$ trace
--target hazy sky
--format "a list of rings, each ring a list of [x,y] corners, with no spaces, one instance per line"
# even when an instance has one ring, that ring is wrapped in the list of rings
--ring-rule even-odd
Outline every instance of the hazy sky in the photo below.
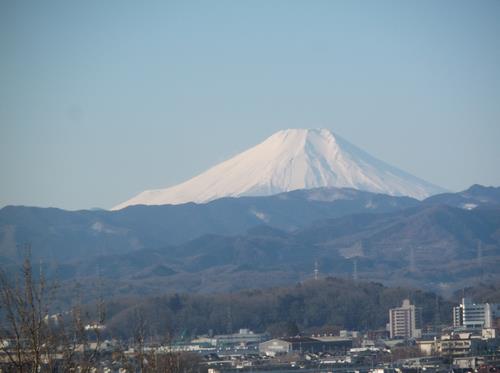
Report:
[[[6,0],[0,3],[0,205],[17,204],[69,208],[111,207],[145,189],[165,187],[178,183],[261,141],[281,128],[327,127],[382,160],[450,190],[462,190],[474,183],[500,186],[500,1],[352,1],[121,1],[32,1]]]

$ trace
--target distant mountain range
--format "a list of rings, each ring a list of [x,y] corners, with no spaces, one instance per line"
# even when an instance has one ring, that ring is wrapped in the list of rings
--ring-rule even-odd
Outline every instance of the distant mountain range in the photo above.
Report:
[[[290,129],[277,132],[259,144],[185,182],[169,188],[145,191],[113,208],[117,210],[132,205],[148,205],[179,204],[189,202],[202,203],[225,197],[264,196],[301,189],[309,189],[321,187],[344,187],[396,196],[407,196],[423,199],[431,195],[444,192],[444,189],[434,185],[387,164],[375,158],[327,129]]]
[[[373,280],[388,284],[404,284],[448,291],[476,282],[500,279],[500,189],[475,185],[464,192],[435,195],[422,201],[406,197],[397,197],[345,188],[322,188],[289,192],[267,197],[224,198],[209,203],[155,206],[133,206],[117,211],[67,211],[49,208],[7,207],[0,210],[0,261],[3,269],[9,271],[23,256],[17,246],[31,242],[34,259],[41,260],[47,274],[61,279],[63,289],[76,281],[88,284],[89,295],[96,280],[101,277],[107,295],[128,294],[155,294],[166,290],[208,292],[288,284],[310,278],[316,262],[321,275],[331,275]]]
[[[182,243],[206,234],[232,235],[242,233],[253,227],[264,224],[287,231],[307,226],[317,220],[342,216],[355,213],[372,212],[388,212],[418,205],[419,201],[406,197],[396,197],[359,191],[353,189],[322,188],[310,190],[301,190],[265,197],[224,198],[205,204],[188,203],[179,205],[133,206],[117,211],[95,210],[68,211],[54,208],[20,207],[10,206],[0,209],[0,257],[12,258],[16,256],[16,246],[28,242],[33,245],[33,255],[49,260],[69,260],[85,256],[122,253],[137,249],[162,247],[166,245]]]

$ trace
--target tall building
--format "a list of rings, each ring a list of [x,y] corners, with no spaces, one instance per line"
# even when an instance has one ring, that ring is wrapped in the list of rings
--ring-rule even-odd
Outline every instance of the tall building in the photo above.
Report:
[[[461,304],[453,308],[453,321],[454,327],[462,327],[468,329],[473,329],[490,328],[494,327],[494,323],[495,319],[500,317],[500,304],[492,304],[488,303],[480,304],[473,303],[471,299],[467,298],[463,298]]]
[[[422,323],[421,316],[421,308],[414,305],[411,305],[409,300],[405,299],[403,302],[401,307],[390,309],[389,314],[389,324],[390,338],[403,338],[405,339],[420,338],[422,333],[421,328]]]

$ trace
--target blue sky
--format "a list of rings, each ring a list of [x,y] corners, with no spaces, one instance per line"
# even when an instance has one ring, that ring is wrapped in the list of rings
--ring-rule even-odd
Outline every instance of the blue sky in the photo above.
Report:
[[[0,206],[15,204],[69,208],[111,207],[145,189],[170,186],[180,182],[286,128],[327,127],[382,160],[450,190],[462,190],[474,183],[500,186],[500,1],[196,1],[6,1],[0,3]]]

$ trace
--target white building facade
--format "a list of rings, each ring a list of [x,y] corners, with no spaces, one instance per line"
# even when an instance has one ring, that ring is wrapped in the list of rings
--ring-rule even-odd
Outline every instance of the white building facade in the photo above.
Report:
[[[461,304],[453,308],[453,321],[454,327],[462,327],[468,329],[472,329],[493,328],[495,319],[500,317],[500,304],[492,304],[488,303],[480,304],[473,303],[469,298],[463,298]]]
[[[420,338],[422,334],[421,324],[422,326],[421,312],[421,308],[414,305],[411,305],[409,300],[405,299],[403,302],[401,307],[395,308],[389,310],[389,326],[390,338],[398,338],[411,339]]]

